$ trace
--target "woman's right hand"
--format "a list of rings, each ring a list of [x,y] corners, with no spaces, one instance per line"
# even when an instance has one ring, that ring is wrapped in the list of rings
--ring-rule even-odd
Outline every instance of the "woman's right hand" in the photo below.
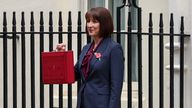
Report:
[[[66,45],[63,43],[59,43],[61,44],[57,44],[56,47],[56,52],[62,52],[66,51]]]

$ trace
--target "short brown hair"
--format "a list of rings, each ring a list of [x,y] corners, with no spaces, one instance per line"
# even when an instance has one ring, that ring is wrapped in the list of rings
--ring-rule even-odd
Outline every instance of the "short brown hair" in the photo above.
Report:
[[[92,18],[99,21],[100,25],[100,36],[103,37],[107,37],[111,35],[114,29],[112,17],[108,9],[107,9],[103,7],[94,7],[96,8],[92,8],[86,12],[85,17],[86,18],[86,22]],[[87,33],[87,28],[86,31]]]

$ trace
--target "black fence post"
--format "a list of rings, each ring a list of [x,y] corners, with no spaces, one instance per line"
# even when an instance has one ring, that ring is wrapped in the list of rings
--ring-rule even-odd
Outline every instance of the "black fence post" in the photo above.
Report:
[[[72,48],[72,32],[71,34],[72,30],[72,24],[71,15],[71,11],[69,11],[68,16],[68,50],[71,50]],[[68,108],[72,108],[72,85],[70,84],[68,84]]]
[[[8,61],[7,54],[8,54],[7,51],[7,21],[6,12],[4,12],[3,15],[3,102],[4,100],[3,104],[4,103],[3,107],[6,108],[8,108],[8,69],[7,65],[8,63],[7,59]]]
[[[53,51],[53,21],[52,12],[49,12],[49,50],[50,52]],[[53,84],[50,84],[49,87],[49,107],[52,108],[53,108]]]
[[[127,83],[128,87],[127,85],[128,95],[128,108],[132,108],[132,34],[128,34],[128,51],[127,49],[128,53],[127,51],[128,59],[128,65],[127,63],[128,67],[127,65],[128,69],[128,73],[127,76],[128,74],[127,79],[128,77]],[[129,15],[128,18],[128,32],[131,32],[132,30],[132,22],[131,24],[132,21],[131,16],[131,12],[129,12],[128,15]]]
[[[21,58],[22,56],[21,60],[22,64],[21,62],[22,66],[21,64],[22,72],[22,108],[26,108],[26,73],[25,75],[26,71],[26,64],[25,59],[26,61],[26,55],[25,50],[26,52],[25,48],[26,50],[25,43],[25,21],[24,12],[22,12],[21,15],[22,15],[21,18]]]
[[[159,84],[159,91],[160,89],[159,94],[160,97],[159,102],[159,106],[160,108],[164,108],[164,40],[163,31],[164,33],[163,26],[164,26],[163,23],[163,15],[161,12],[160,16],[159,27],[159,34],[160,32],[159,39],[159,81],[160,79]]]
[[[138,98],[139,96],[138,100],[139,108],[142,108],[143,104],[143,98],[142,100],[143,96],[143,92],[142,87],[143,89],[142,85],[143,87],[142,82],[143,84],[142,77],[142,34],[141,36],[142,30],[142,9],[137,6],[134,7],[137,7],[138,11],[138,35],[137,33],[138,41]],[[136,5],[135,1],[134,4]]]
[[[120,37],[121,33],[120,35],[121,27],[121,7],[117,7],[117,42],[120,43]]]
[[[181,33],[180,40],[180,108],[184,108],[184,35],[183,37],[184,31],[184,18],[182,15],[181,20],[180,35]]]
[[[17,108],[17,50],[16,35],[16,12],[13,12],[12,27],[12,32],[13,40],[12,41],[13,45],[12,43],[13,58],[13,107],[16,108]]]
[[[78,20],[77,33],[78,31],[77,36],[77,56],[78,56],[77,58],[78,60],[81,52],[82,42],[81,44],[82,37],[81,28],[82,30],[81,26],[82,22],[81,24],[81,13],[79,10],[78,15]],[[77,84],[77,95],[78,93],[78,92],[80,88],[81,84],[81,80],[79,80]]]
[[[44,51],[44,24],[43,13],[41,10],[40,15],[40,54],[41,56],[41,52]],[[42,58],[40,55],[40,108],[44,108],[44,85],[42,79],[42,64],[41,66],[42,62]]]
[[[60,10],[59,15],[59,20],[58,25],[59,25],[58,29],[59,33],[59,43],[62,43],[63,39],[62,34],[63,29],[62,24],[63,26],[62,17],[62,13]],[[59,84],[59,108],[62,108],[63,106],[63,85],[61,84]]]
[[[174,25],[173,14],[171,14],[170,21],[170,108],[174,108]]]
[[[34,28],[35,30],[34,23],[34,15],[32,11],[31,13],[30,28],[30,33],[31,31],[30,38],[30,55],[31,53],[30,57],[31,65],[30,63],[31,73],[31,108],[35,108],[35,51],[34,42],[35,44],[34,37]]]
[[[149,87],[148,85],[149,89],[149,93],[148,91],[149,95],[148,93],[149,97],[149,108],[153,108],[153,34],[152,36],[153,30],[153,24],[152,17],[152,13],[150,13],[149,16],[149,31],[148,44],[149,48],[148,46],[149,50],[149,55],[148,53],[149,62],[148,67],[149,71],[149,75],[148,73],[149,77]]]

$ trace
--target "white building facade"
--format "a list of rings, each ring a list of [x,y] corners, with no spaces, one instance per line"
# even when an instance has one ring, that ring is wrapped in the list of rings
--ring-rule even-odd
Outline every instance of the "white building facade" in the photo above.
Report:
[[[30,12],[33,11],[35,16],[35,24],[38,27],[34,29],[39,30],[39,15],[40,11],[43,11],[45,16],[45,26],[48,25],[48,13],[51,11],[53,12],[54,20],[57,26],[58,19],[58,12],[62,10],[63,18],[63,25],[67,25],[67,21],[68,11],[72,11],[73,24],[73,30],[76,31],[77,23],[77,17],[78,11],[82,11],[82,25],[84,28],[84,15],[87,9],[95,5],[105,7],[111,10],[111,11],[115,18],[115,6],[118,6],[120,2],[115,0],[53,0],[32,0],[1,0],[0,8],[2,15],[4,11],[7,12],[7,18],[9,23],[8,30],[9,31],[11,30],[12,14],[15,10],[18,18],[18,30],[20,27],[20,20],[21,12],[24,11],[26,16],[26,25],[29,25],[29,20]],[[180,17],[184,15],[185,25],[185,33],[192,34],[192,20],[191,22],[192,15],[192,7],[191,9],[192,1],[190,0],[138,0],[138,6],[142,8],[142,24],[143,26],[142,31],[148,31],[148,21],[149,13],[152,12],[154,20],[154,32],[158,32],[159,17],[160,13],[163,13],[165,26],[165,32],[169,32],[169,23],[170,13],[174,13],[175,32],[179,34],[180,26]],[[191,67],[192,63],[192,54],[191,50],[192,46],[191,38],[189,37],[185,39],[185,55],[184,90],[184,108],[191,108],[192,96],[192,84],[190,83],[192,80],[192,71]],[[148,65],[144,63],[147,61],[145,50],[144,50],[143,65],[143,108],[148,108]],[[179,51],[175,51],[175,80],[175,108],[179,108],[179,74],[178,70],[179,60],[176,59],[179,55]],[[165,94],[164,98],[165,108],[169,108],[169,68],[167,65],[168,61],[165,56],[165,77],[164,86]],[[159,106],[159,87],[158,89],[159,79],[158,81],[159,74],[154,74],[154,106],[155,108]],[[0,67],[2,73],[0,73],[0,107],[3,107],[3,75],[2,58],[0,58]],[[9,103],[8,107],[11,108],[13,107],[12,100],[12,73],[11,71],[13,67],[9,66],[10,75],[8,83],[10,84],[8,92]],[[133,83],[133,108],[137,108],[138,96],[138,90],[137,79]],[[122,98],[122,108],[127,108],[127,86],[126,81],[124,84]],[[36,89],[36,102],[35,107],[39,108],[39,79],[39,75],[35,73],[36,77],[36,83],[35,81]],[[54,106],[58,107],[58,87],[56,84],[54,87]],[[26,103],[28,108],[30,108],[30,92],[30,85],[26,85],[27,97]],[[21,84],[18,84],[18,108],[21,108],[21,87],[20,89]],[[73,107],[75,108],[76,100],[76,84],[74,84],[72,94],[73,92]],[[67,86],[64,86],[64,97],[64,106],[67,107]],[[26,73],[27,79],[26,81],[30,82],[30,66],[28,63],[26,69],[29,73]],[[21,82],[21,68],[18,68],[18,83]],[[49,104],[48,95],[45,95],[45,108],[47,108]],[[36,62],[36,72],[40,71],[39,70],[38,58],[35,62]],[[29,61],[30,59],[29,49],[27,49],[27,57],[26,61]],[[147,41],[144,37],[143,42],[143,49],[147,49],[145,45]],[[49,87],[45,84],[45,94],[48,94]],[[175,39],[175,47],[179,48],[178,43],[179,39]],[[20,52],[21,41],[19,39],[18,43],[18,52]],[[77,49],[76,48],[76,40],[74,37],[73,44],[74,44],[73,49]],[[154,60],[154,65],[158,65],[158,59]],[[0,25],[2,25],[3,18],[0,16]],[[9,62],[12,62],[11,58],[12,54],[9,54]],[[125,17],[128,11],[123,10]],[[4,53],[0,49],[0,57]],[[157,67],[154,67],[154,72],[158,70]],[[66,31],[68,27],[64,26],[64,31]],[[126,24],[121,27],[125,30]],[[56,39],[53,44],[55,45],[57,44]],[[168,47],[166,43],[165,47],[169,49],[169,45]],[[36,38],[37,43],[36,45],[38,48],[38,41]],[[67,39],[64,39],[64,42],[67,43]],[[48,31],[48,26],[44,29]],[[168,55],[168,50],[164,52]],[[26,42],[30,43],[29,38]],[[86,43],[85,38],[82,42]],[[49,43],[45,41],[45,44],[48,45]],[[76,60],[77,56],[78,55],[74,55],[74,56]],[[0,26],[0,31],[2,30],[2,26]],[[39,55],[37,52],[36,54],[37,58]],[[158,56],[155,53],[154,58]],[[48,50],[47,46],[44,50]],[[18,60],[18,64],[22,61]],[[3,43],[1,38],[0,43]],[[11,46],[11,41],[8,45]],[[74,54],[77,52],[74,50]],[[28,30],[29,30],[29,28],[25,28]],[[126,40],[124,43],[126,44]],[[11,52],[11,48],[9,51]],[[126,19],[127,17],[123,18]],[[17,57],[21,58],[20,56]]]

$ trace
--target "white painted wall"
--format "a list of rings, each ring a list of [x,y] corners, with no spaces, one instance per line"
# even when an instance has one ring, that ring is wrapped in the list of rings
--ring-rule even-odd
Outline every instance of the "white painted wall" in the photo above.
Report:
[[[185,33],[190,34],[192,33],[191,29],[192,25],[191,18],[192,18],[192,14],[191,10],[192,10],[191,6],[192,4],[191,0],[165,0],[161,1],[157,0],[140,0],[140,7],[142,7],[143,17],[143,31],[147,31],[148,29],[148,19],[147,15],[149,11],[153,13],[153,22],[154,27],[157,27],[159,23],[159,13],[163,13],[164,19],[164,24],[165,32],[169,33],[169,25],[170,13],[174,13],[174,17],[175,33],[179,33],[180,31],[180,20],[181,16],[184,16],[185,24]],[[185,108],[191,108],[191,97],[192,95],[190,91],[191,91],[191,76],[192,78],[191,71],[191,64],[192,66],[191,59],[191,49],[192,47],[190,38],[186,38],[185,41],[185,46],[186,44],[185,51],[185,66],[186,66],[184,82],[185,84],[184,88],[185,94],[184,104]],[[165,96],[164,100],[165,104],[165,108],[169,108],[169,70],[165,70],[165,78],[164,82],[165,88],[164,87],[165,92]],[[157,73],[154,73],[154,107],[158,107],[159,105],[158,101],[159,97],[158,98],[159,89],[158,85],[159,85],[158,77],[159,77]],[[179,108],[179,73],[176,69],[175,72],[175,94],[174,92],[175,98],[175,108]],[[144,73],[143,80],[144,80],[143,84],[144,95],[148,101],[148,88],[146,88],[148,83],[148,68],[147,70],[148,65],[144,63],[143,67]],[[179,55],[179,51],[175,49],[175,63],[179,65],[179,58],[178,60]],[[143,50],[147,49],[147,45],[148,43],[147,38],[143,40]],[[169,63],[169,59],[165,55],[165,67]],[[158,72],[158,67],[154,67],[154,72]],[[154,65],[158,66],[158,61],[157,63],[155,59],[154,61]],[[147,58],[143,58],[143,62],[147,61],[149,59]],[[154,28],[154,32],[158,32],[158,28]],[[146,57],[147,50],[145,51],[143,56]],[[169,54],[168,50],[165,50],[165,54]],[[156,42],[157,42],[154,46],[159,44],[157,40]],[[178,38],[176,38],[175,41],[178,42]],[[158,56],[154,54],[154,58]],[[155,50],[154,50],[154,52],[159,52]],[[168,40],[168,38],[164,40]]]
[[[180,21],[181,16],[184,16],[185,29],[185,33],[190,34],[192,33],[191,29],[192,25],[191,19],[192,17],[191,9],[192,11],[191,4],[192,4],[191,0],[165,0],[161,1],[155,0],[146,0],[144,1],[140,1],[140,7],[142,7],[143,17],[143,31],[147,31],[148,29],[148,19],[147,15],[149,11],[153,13],[153,27],[157,27],[159,23],[159,13],[163,13],[164,19],[164,24],[165,32],[169,34],[169,25],[170,13],[174,13],[174,27],[175,33],[180,33]],[[192,47],[190,38],[186,38],[185,41],[185,65],[186,69],[184,73],[185,78],[184,79],[184,93],[185,91],[184,98],[184,107],[187,108],[191,108],[191,97],[192,95],[190,91],[191,91],[191,76],[192,78],[191,71],[191,64],[192,59],[191,54],[191,49]],[[154,107],[158,107],[159,105],[158,101],[159,97],[158,95],[159,91],[158,71],[158,67],[154,67]],[[144,63],[149,59],[147,58],[143,58],[143,68],[144,76],[143,80],[144,80],[143,84],[144,95],[148,101],[148,87],[147,83],[148,85],[148,71],[147,67],[148,67],[147,63]],[[164,91],[165,93],[164,98],[165,108],[169,107],[169,78],[169,70],[165,70]],[[175,94],[174,92],[175,100],[175,108],[179,108],[179,71],[175,70],[174,78],[175,88]],[[175,66],[177,67],[179,63],[179,49],[175,49]],[[148,42],[147,38],[143,38],[143,50],[147,49],[148,45],[147,47]],[[165,65],[166,67],[168,63],[169,65],[169,58],[165,56]],[[158,57],[158,49],[153,51],[157,53],[154,53],[153,58]],[[156,41],[155,42],[156,38],[154,38],[154,47],[158,47],[158,40]],[[147,50],[143,52],[143,57],[147,57],[147,53],[148,51]],[[158,66],[158,62],[154,59],[154,66]],[[169,55],[169,50],[165,50],[165,55]],[[178,44],[178,38],[175,38],[175,43]],[[158,32],[158,28],[154,28],[154,32]],[[169,37],[164,40],[168,42]],[[148,106],[145,103],[144,106]],[[169,44],[167,43],[165,42],[165,44]]]
[[[150,11],[152,13],[153,21],[153,31],[158,33],[159,31],[159,21],[160,13],[163,13],[164,23],[164,32],[168,32],[169,21],[168,2],[167,0],[139,0],[139,6],[142,7],[142,20],[143,18],[142,25],[142,31],[144,32],[148,32],[149,15]],[[154,65],[153,70],[153,106],[154,108],[158,108],[159,106],[159,58],[159,41],[158,37],[154,37],[153,40],[153,55],[154,59],[153,64]],[[148,99],[149,101],[148,94],[148,75],[149,77],[148,70],[148,36],[143,36],[143,41],[142,39],[143,45],[142,43],[143,55],[143,95],[145,99],[143,107],[146,108],[148,108]],[[168,108],[169,103],[168,92],[169,87],[168,84],[169,73],[164,69],[164,90],[165,94],[164,103],[165,108]],[[169,57],[165,56],[164,63],[165,63],[164,68],[168,63],[167,58]],[[169,55],[168,54],[167,50],[164,50],[164,54],[167,55]],[[167,38],[165,38],[165,42],[163,43],[167,43]]]
[[[191,21],[191,8],[192,10],[190,3],[191,5],[191,0],[169,0],[169,11],[174,13],[174,17],[176,18],[175,23],[175,32],[178,33],[180,32],[180,21],[181,16],[184,16],[185,29],[185,33],[190,34],[191,34],[191,26],[192,28]],[[184,108],[191,108],[191,101],[192,103],[191,94],[191,80],[192,76],[191,71],[192,68],[191,67],[192,64],[191,47],[192,49],[191,38],[189,37],[185,39],[185,58],[184,58],[186,70],[184,73]],[[180,96],[179,92],[179,83],[180,79],[179,78],[179,72],[175,72],[175,108],[179,108],[179,98],[176,98]],[[178,64],[179,64],[179,58],[178,60],[179,55],[179,51],[175,53],[175,63]]]

